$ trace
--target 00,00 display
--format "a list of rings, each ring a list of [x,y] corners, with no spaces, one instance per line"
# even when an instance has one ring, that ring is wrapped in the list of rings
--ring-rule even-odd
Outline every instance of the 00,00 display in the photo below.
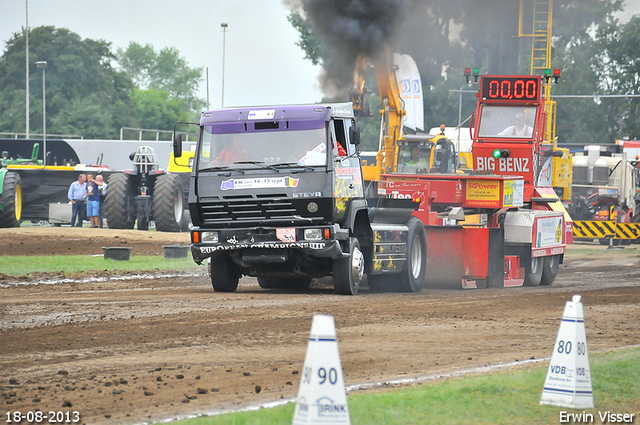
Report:
[[[539,79],[535,78],[513,78],[509,77],[497,78],[487,78],[483,77],[482,82],[482,98],[488,100],[515,101],[539,101]]]

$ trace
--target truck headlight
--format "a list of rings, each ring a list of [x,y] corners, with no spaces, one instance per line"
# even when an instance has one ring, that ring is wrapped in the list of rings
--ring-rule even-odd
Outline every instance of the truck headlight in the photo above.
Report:
[[[201,241],[204,242],[211,242],[216,243],[219,241],[219,237],[218,232],[201,232]]]
[[[304,232],[304,239],[307,240],[322,240],[323,238],[323,234],[322,229],[305,229]]]

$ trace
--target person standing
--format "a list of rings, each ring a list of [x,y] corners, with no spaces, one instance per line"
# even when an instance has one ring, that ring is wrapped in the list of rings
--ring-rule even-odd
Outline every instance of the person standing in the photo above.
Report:
[[[92,174],[87,174],[87,193],[86,195],[87,215],[90,220],[90,228],[98,228],[99,210],[99,186],[98,182],[94,179]]]
[[[99,227],[103,229],[104,210],[104,206],[108,184],[108,183],[104,182],[103,176],[99,174],[95,179],[99,187],[99,204],[98,223]]]
[[[78,221],[77,227],[82,227],[85,216],[86,179],[86,174],[80,174],[77,181],[73,182],[70,186],[68,193],[68,198],[72,204],[72,212],[71,225],[72,227],[76,226],[76,217]]]

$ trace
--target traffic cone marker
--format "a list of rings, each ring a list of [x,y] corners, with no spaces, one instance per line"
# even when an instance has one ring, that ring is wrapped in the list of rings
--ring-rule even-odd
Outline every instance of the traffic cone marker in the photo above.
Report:
[[[580,295],[574,295],[571,301],[566,303],[562,319],[555,343],[541,397],[540,404],[579,409],[594,408],[589,361],[584,320],[583,306]]]
[[[336,334],[335,324],[333,316],[314,314],[303,367],[292,425],[333,424],[350,425],[350,418]]]

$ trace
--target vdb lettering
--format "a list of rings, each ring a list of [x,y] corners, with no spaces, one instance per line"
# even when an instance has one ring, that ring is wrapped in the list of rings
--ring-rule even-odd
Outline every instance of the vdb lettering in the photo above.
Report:
[[[551,365],[550,368],[550,369],[552,373],[561,374],[565,374],[566,372],[566,367],[562,366],[555,366]]]

